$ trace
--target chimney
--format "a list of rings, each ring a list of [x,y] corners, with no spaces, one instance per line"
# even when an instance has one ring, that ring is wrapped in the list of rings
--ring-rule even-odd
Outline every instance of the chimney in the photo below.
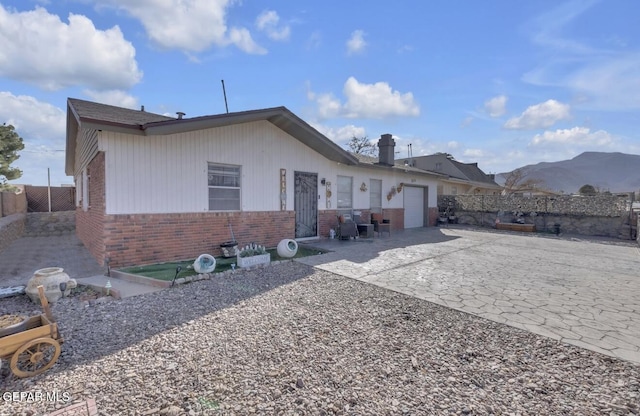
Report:
[[[186,114],[183,112],[176,112],[177,116],[178,114],[178,119],[183,119],[183,116]]]
[[[141,110],[139,111],[144,112],[145,110],[145,109],[144,105],[141,105]]]
[[[392,134],[383,134],[378,142],[379,152],[379,164],[390,166],[394,166],[395,148],[395,142],[392,138]]]

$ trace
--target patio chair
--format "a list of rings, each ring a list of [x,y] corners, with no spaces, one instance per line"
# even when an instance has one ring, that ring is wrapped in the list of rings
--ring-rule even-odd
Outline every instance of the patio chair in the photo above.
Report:
[[[358,231],[359,237],[364,238],[368,238],[375,237],[374,226],[373,224],[369,222],[364,220],[363,216],[360,214],[354,214],[354,218]]]
[[[378,232],[379,237],[384,231],[390,236],[390,229],[391,224],[389,219],[383,219],[382,214],[374,213],[371,216],[372,222],[374,226],[374,232]]]
[[[338,217],[338,224],[337,235],[339,239],[347,239],[354,238],[354,239],[358,237],[358,231],[356,223],[352,220],[350,215],[342,215]]]

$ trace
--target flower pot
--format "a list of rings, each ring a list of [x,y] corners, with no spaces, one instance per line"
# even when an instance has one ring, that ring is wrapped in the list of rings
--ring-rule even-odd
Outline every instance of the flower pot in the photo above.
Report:
[[[270,253],[264,254],[247,257],[243,257],[237,256],[237,263],[238,267],[243,268],[250,267],[262,264],[266,264],[270,263]]]
[[[220,246],[223,257],[228,258],[234,257],[238,254],[238,250],[237,249],[238,243],[235,241],[230,241],[220,244]]]
[[[282,239],[277,246],[277,252],[278,256],[285,258],[289,258],[293,257],[297,254],[298,248],[298,244],[295,240],[291,239]]]
[[[65,273],[63,268],[55,267],[50,267],[38,270],[37,270],[29,281],[26,288],[25,292],[30,299],[36,304],[40,304],[40,300],[37,286],[42,285],[44,289],[45,296],[48,302],[53,303],[57,301],[64,293],[60,289],[60,283],[66,283],[66,289],[64,292],[65,297],[70,294],[70,290],[76,287],[77,283],[74,279],[70,279],[69,275]]]
[[[216,266],[216,261],[214,257],[208,254],[202,254],[195,260],[193,264],[194,270],[198,273],[210,273],[214,271]]]

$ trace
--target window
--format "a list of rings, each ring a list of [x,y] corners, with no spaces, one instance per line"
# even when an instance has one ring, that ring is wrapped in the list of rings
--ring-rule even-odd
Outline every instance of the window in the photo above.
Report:
[[[435,170],[439,171],[442,170],[442,163],[440,162],[436,162],[435,166]]]
[[[338,176],[337,179],[338,184],[337,187],[337,196],[338,200],[337,205],[337,209],[351,209],[353,205],[352,204],[352,188],[353,178],[345,176]]]
[[[453,186],[451,188],[451,195],[457,195],[457,187]]]
[[[382,213],[382,181],[375,179],[370,179],[370,209],[372,213]]]
[[[208,170],[209,206],[209,210],[216,211],[240,211],[240,166],[236,166],[208,163]]]
[[[90,208],[89,199],[89,186],[90,176],[88,170],[85,168],[82,172],[82,207],[84,211],[86,211]]]

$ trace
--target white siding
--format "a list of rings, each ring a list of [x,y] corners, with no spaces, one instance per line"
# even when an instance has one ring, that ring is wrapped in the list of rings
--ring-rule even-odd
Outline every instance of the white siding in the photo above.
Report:
[[[241,166],[241,211],[280,211],[280,168],[286,169],[286,210],[294,210],[294,171],[317,173],[319,182],[323,178],[332,183],[332,197],[327,208],[325,187],[319,183],[319,210],[336,209],[337,199],[337,175],[353,176],[354,209],[369,209],[369,192],[359,191],[363,182],[368,186],[370,178],[382,180],[382,208],[403,208],[402,195],[397,193],[389,202],[387,195],[392,186],[397,186],[401,183],[428,186],[433,195],[429,195],[429,201],[436,201],[436,182],[426,177],[379,169],[347,166],[330,161],[267,121],[249,123],[173,135],[145,137],[109,132],[99,133],[99,149],[105,151],[106,201],[106,214],[201,212],[208,211],[208,191],[207,174],[208,162],[221,163]]]

